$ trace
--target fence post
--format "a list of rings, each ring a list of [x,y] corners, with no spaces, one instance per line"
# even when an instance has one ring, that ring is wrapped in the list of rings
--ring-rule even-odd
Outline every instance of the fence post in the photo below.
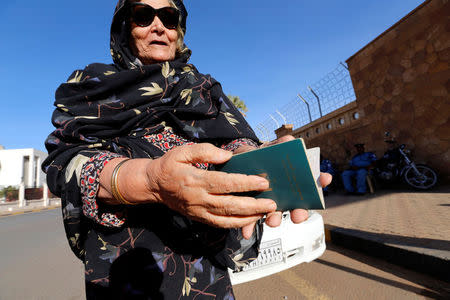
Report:
[[[47,184],[45,183],[44,182],[43,188],[43,192],[44,206],[49,206],[48,188]]]
[[[21,182],[19,189],[19,207],[23,207],[26,206],[25,193],[25,186],[24,182]]]
[[[310,109],[309,104],[298,92],[298,95],[296,95],[300,98],[298,99],[301,99],[307,106],[308,113],[310,122],[311,124],[312,120]]]
[[[340,65],[342,65],[345,69],[349,70],[349,69],[346,65],[341,62],[340,61]]]
[[[268,142],[270,137],[270,132],[264,125],[260,124],[260,127],[264,129],[263,130],[267,133],[265,133],[265,137],[267,140]]]
[[[287,124],[287,121],[285,117],[277,110],[275,111],[280,115],[284,122],[284,124]]]
[[[275,118],[270,114],[269,113],[270,118],[276,123],[277,128],[281,127],[279,125],[279,124]]]
[[[318,104],[320,115],[321,118],[323,116],[322,113],[320,99],[318,96],[310,86],[308,86],[308,88],[315,97],[316,97]]]
[[[262,129],[261,128],[263,127],[259,127],[262,125],[257,125],[256,129],[260,130],[258,131],[262,133],[262,140],[268,140],[267,133]]]

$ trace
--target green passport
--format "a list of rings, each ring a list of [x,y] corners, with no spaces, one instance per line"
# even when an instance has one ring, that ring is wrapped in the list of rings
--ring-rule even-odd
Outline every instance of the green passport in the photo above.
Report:
[[[270,184],[269,190],[257,193],[250,193],[251,196],[258,198],[268,198],[274,200],[277,204],[277,210],[285,211],[298,208],[307,209],[325,209],[325,205],[322,190],[318,183],[320,172],[320,148],[316,148],[306,149],[303,139],[296,139],[291,141],[266,147],[243,153],[234,155],[229,161],[222,165],[216,166],[216,170],[231,173],[238,173],[263,176],[269,180]]]

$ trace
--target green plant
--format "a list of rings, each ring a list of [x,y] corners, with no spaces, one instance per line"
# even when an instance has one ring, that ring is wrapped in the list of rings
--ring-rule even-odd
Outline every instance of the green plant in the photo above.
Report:
[[[0,191],[0,197],[5,197],[7,201],[11,201],[19,199],[18,198],[18,194],[19,192],[17,188],[12,186],[7,186],[9,187],[6,187],[1,190]]]

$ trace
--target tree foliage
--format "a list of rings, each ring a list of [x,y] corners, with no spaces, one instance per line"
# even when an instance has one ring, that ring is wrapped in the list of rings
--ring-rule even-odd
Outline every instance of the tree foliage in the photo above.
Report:
[[[0,198],[6,198],[7,201],[17,200],[18,198],[18,192],[19,192],[17,188],[12,186],[7,186],[9,187],[5,187],[2,189],[0,189]]]
[[[230,100],[242,114],[245,117],[248,110],[248,108],[246,106],[244,101],[239,98],[241,97],[232,95],[227,95],[227,96]]]

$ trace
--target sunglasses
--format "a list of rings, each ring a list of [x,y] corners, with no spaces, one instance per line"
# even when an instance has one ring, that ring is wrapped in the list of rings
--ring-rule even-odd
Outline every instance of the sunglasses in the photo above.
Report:
[[[141,27],[146,27],[150,25],[153,21],[156,15],[160,19],[164,26],[168,29],[176,29],[179,24],[180,13],[177,8],[171,7],[164,7],[156,9],[149,5],[145,3],[138,2],[130,4],[130,12],[131,18],[135,24]]]

